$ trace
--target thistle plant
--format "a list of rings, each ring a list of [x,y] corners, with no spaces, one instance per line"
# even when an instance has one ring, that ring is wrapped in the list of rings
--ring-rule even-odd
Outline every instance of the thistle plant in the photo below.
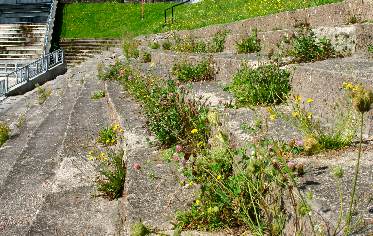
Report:
[[[348,211],[346,217],[346,227],[344,231],[344,235],[349,235],[351,230],[351,223],[352,217],[353,207],[355,200],[357,185],[357,181],[359,174],[360,166],[360,162],[362,154],[362,148],[364,120],[364,114],[370,110],[373,102],[373,92],[365,88],[361,85],[354,85],[350,83],[344,83],[344,88],[350,91],[354,108],[360,113],[360,137],[358,153],[358,157],[356,162],[354,175],[353,179],[351,197]]]

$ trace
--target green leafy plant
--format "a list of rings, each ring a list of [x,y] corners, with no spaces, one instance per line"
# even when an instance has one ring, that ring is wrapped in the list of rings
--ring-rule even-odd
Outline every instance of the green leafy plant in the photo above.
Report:
[[[125,163],[123,159],[124,152],[122,151],[115,152],[115,151],[110,150],[106,152],[98,151],[93,151],[89,152],[88,156],[88,160],[95,161],[98,165],[100,175],[97,180],[97,190],[107,197],[111,199],[117,199],[121,197],[123,193],[124,186],[126,175],[126,168]]]
[[[124,37],[123,42],[123,51],[127,58],[138,58],[140,54],[138,47],[139,46],[139,42],[131,35],[128,34]]]
[[[148,127],[154,133],[161,145],[166,146],[171,146],[176,144],[180,144],[188,148],[189,152],[193,153],[207,143],[209,128],[206,115],[208,110],[203,101],[190,97],[189,91],[185,88],[179,88],[173,80],[166,80],[154,77],[143,77],[131,67],[123,64],[120,68],[113,65],[116,71],[115,73],[122,82],[125,89],[133,96],[143,104],[143,109],[148,121]]]
[[[153,49],[159,49],[160,48],[160,44],[157,42],[153,42],[150,44],[150,48]]]
[[[227,88],[230,92],[232,92],[236,100],[236,104],[239,106],[250,106],[263,105],[278,104],[285,100],[290,90],[290,73],[286,70],[280,69],[278,65],[265,65],[254,68],[245,67],[239,70],[234,76],[233,81]]]
[[[178,80],[182,82],[200,81],[213,80],[215,76],[214,69],[210,60],[205,60],[195,65],[190,64],[185,62],[173,65],[172,72]]]
[[[150,230],[141,222],[136,222],[138,223],[134,223],[131,227],[131,231],[130,236],[144,236],[149,235],[151,234],[151,230]]]
[[[100,91],[96,91],[91,95],[91,99],[97,100],[98,99],[104,98],[106,95],[105,91],[99,90]]]
[[[110,126],[109,126],[100,130],[99,132],[99,136],[97,142],[109,146],[111,146],[117,143],[120,137],[121,133],[123,133],[123,131],[121,127],[119,125],[115,124]]]
[[[289,39],[285,39],[285,44],[288,44],[289,49],[286,49],[285,56],[289,56],[292,57],[292,62],[300,63],[305,62],[310,62],[324,60],[328,58],[332,58],[338,56],[338,55],[331,43],[329,39],[325,38],[317,38],[315,34],[309,26],[305,25],[298,28],[295,34]]]
[[[8,125],[4,122],[0,122],[0,148],[10,137],[10,129]]]
[[[189,35],[183,38],[181,38],[175,35],[174,38],[175,43],[170,47],[174,51],[180,52],[201,53],[216,53],[224,51],[224,47],[228,31],[218,31],[213,37],[211,41],[212,42],[204,42],[206,41],[197,40],[193,37]]]
[[[144,52],[142,56],[142,59],[144,63],[148,63],[151,62],[151,54],[148,52]]]
[[[166,40],[168,41],[164,41],[162,44],[163,51],[164,50],[171,50],[172,45],[170,41]]]
[[[18,117],[16,125],[16,127],[20,129],[24,127],[25,127],[26,123],[26,113],[21,113]]]
[[[229,31],[218,31],[214,36],[212,40],[213,41],[209,43],[208,48],[208,52],[215,53],[223,52],[225,47],[225,43],[228,32]]]
[[[122,68],[122,64],[118,61],[115,62],[115,63],[106,68],[105,68],[103,64],[99,64],[98,69],[99,79],[102,80],[116,80],[120,79],[120,77],[125,75],[127,72],[123,70],[121,70]]]
[[[191,36],[190,35],[182,38],[178,36],[175,35],[174,38],[175,43],[172,45],[171,50],[178,52],[182,52],[199,53],[206,53],[208,49],[208,45],[204,42],[195,40],[195,38]]]
[[[227,228],[237,228],[241,227],[248,230],[253,235],[281,235],[287,221],[287,210],[283,204],[284,200],[293,196],[295,185],[294,179],[296,175],[281,156],[282,150],[275,142],[267,140],[241,148],[231,148],[229,142],[229,138],[221,131],[217,131],[211,138],[211,149],[186,162],[181,160],[176,161],[182,163],[182,172],[187,178],[188,182],[200,186],[200,191],[190,210],[177,213],[177,226],[183,229],[212,230]],[[292,208],[297,209],[300,205],[307,206],[305,202],[295,197],[296,201]]]
[[[368,45],[368,52],[372,54],[373,56],[373,43],[372,45]]]
[[[38,103],[41,105],[51,96],[52,92],[53,91],[49,88],[43,87],[38,84],[36,84],[37,93],[38,99]]]
[[[247,38],[242,40],[238,42],[236,42],[236,45],[237,53],[253,53],[258,52],[261,50],[260,41],[257,36],[257,29],[253,30],[251,36],[247,37]]]
[[[351,145],[356,134],[356,123],[354,111],[345,112],[341,115],[336,117],[335,125],[331,127],[323,127],[320,120],[314,117],[313,113],[311,112],[313,99],[309,98],[302,102],[301,96],[295,96],[292,100],[292,109],[290,113],[291,114],[277,113],[281,118],[299,130],[303,134],[304,138],[303,140],[304,150],[306,154],[311,155],[326,150],[333,150],[342,148]]]

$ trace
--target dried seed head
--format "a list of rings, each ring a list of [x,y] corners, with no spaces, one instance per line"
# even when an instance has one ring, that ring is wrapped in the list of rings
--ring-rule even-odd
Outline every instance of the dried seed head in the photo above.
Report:
[[[359,85],[357,86],[355,86],[355,87],[352,94],[353,104],[354,108],[358,111],[362,113],[368,112],[371,108],[371,106],[373,102],[373,92],[370,90],[368,90]]]

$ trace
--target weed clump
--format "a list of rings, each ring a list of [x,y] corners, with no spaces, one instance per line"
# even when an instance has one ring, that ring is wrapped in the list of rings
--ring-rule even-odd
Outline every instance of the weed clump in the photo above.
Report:
[[[124,185],[126,174],[126,167],[123,159],[124,151],[118,151],[116,152],[112,150],[104,151],[99,151],[95,150],[88,153],[87,159],[90,161],[94,161],[99,164],[96,166],[98,167],[100,176],[97,179],[97,190],[107,197],[111,199],[117,199],[121,197],[123,193]]]
[[[265,65],[254,68],[245,67],[237,72],[234,76],[233,81],[227,88],[230,92],[232,92],[236,100],[237,106],[248,106],[265,105],[278,104],[285,100],[290,90],[290,73],[286,70],[280,69],[278,65]]]
[[[123,40],[123,46],[122,44],[124,54],[125,54],[127,58],[138,58],[140,54],[139,49],[138,50],[139,43],[134,37],[130,35],[126,35]]]
[[[38,84],[36,84],[37,93],[38,99],[38,103],[41,105],[51,96],[52,92],[52,90],[48,88],[43,87]]]
[[[183,38],[181,38],[175,35],[174,38],[175,43],[170,47],[174,51],[180,52],[201,53],[216,53],[223,52],[227,34],[229,32],[225,31],[218,31],[214,36],[211,41],[212,42],[208,42],[197,40],[191,36],[190,35]]]
[[[123,133],[123,129],[117,124],[115,124],[110,126],[109,126],[100,130],[99,132],[99,136],[97,140],[97,142],[107,146],[111,146],[116,144],[119,140],[122,133]]]
[[[105,97],[106,95],[105,91],[99,90],[100,91],[96,91],[91,95],[91,99],[96,100],[100,99]]]
[[[4,122],[0,122],[0,148],[10,137],[10,129],[8,125]]]
[[[184,82],[191,82],[211,80],[214,79],[214,69],[210,60],[205,60],[195,65],[189,64],[184,62],[184,63],[175,64],[172,69],[172,72],[179,81]]]
[[[153,42],[148,46],[152,49],[159,49],[160,48],[160,44],[157,42]]]
[[[142,59],[144,63],[148,63],[151,62],[151,54],[148,52],[144,52],[142,58]]]
[[[318,39],[315,34],[312,30],[307,24],[303,24],[297,28],[297,31],[293,35],[288,38],[285,38],[279,45],[280,50],[279,54],[275,56],[276,61],[280,59],[276,57],[284,58],[285,57],[291,57],[291,63],[302,63],[318,61],[336,57],[338,56],[342,56],[342,53],[338,53],[333,46],[330,41],[330,40],[324,37]]]
[[[257,29],[253,30],[251,36],[247,37],[247,38],[240,41],[241,42],[236,42],[236,45],[237,53],[241,54],[242,53],[253,53],[258,52],[261,50],[260,41],[257,36]]]

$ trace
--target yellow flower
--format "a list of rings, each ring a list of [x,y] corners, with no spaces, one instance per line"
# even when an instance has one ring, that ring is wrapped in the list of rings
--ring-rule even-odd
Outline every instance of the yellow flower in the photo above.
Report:
[[[294,118],[299,117],[300,113],[298,111],[294,111],[293,110],[292,115]]]
[[[193,134],[198,133],[198,128],[197,130],[196,128],[192,130],[191,133]]]
[[[201,142],[198,142],[197,147],[203,147],[204,146],[204,142],[203,141],[199,141]]]
[[[196,205],[201,205],[201,202],[198,198],[195,202]]]
[[[308,103],[312,103],[314,100],[311,98],[309,98],[305,101]]]
[[[343,84],[343,88],[346,90],[353,90],[355,86],[351,83],[349,82],[344,82]]]
[[[223,177],[220,175],[219,175],[217,176],[217,180],[219,180]]]
[[[297,95],[294,97],[294,101],[297,103],[300,103],[301,101],[301,96]]]
[[[308,119],[312,119],[312,115],[314,115],[310,112],[308,112],[307,117]]]
[[[269,116],[270,120],[274,121],[275,120],[276,120],[277,117],[276,114],[272,114]]]

